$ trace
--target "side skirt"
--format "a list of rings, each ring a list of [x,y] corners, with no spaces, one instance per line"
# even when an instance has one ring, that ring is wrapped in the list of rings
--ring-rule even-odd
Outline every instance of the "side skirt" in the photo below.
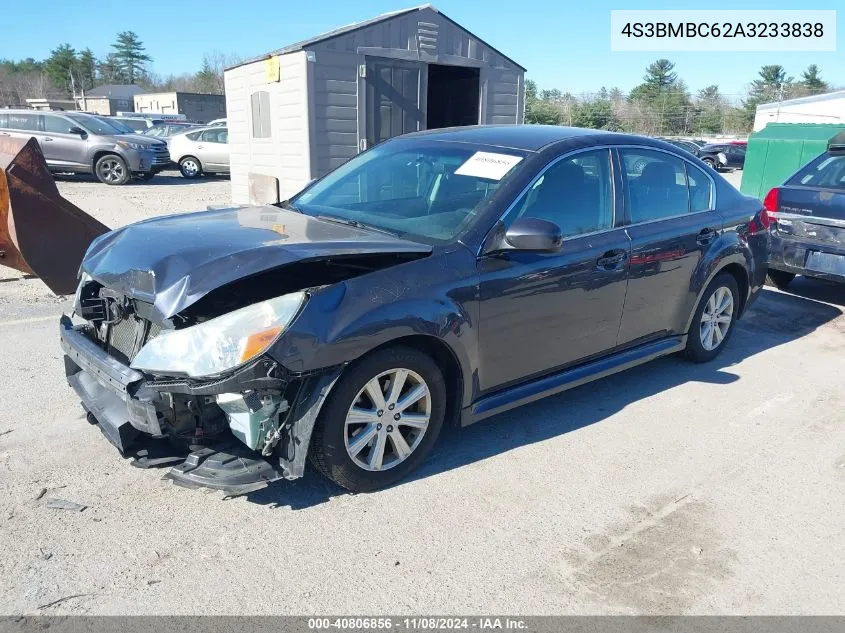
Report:
[[[484,397],[463,411],[461,425],[465,426],[505,411],[616,373],[681,350],[686,346],[687,335],[681,335],[650,342],[621,352],[549,375],[530,382],[521,384]]]

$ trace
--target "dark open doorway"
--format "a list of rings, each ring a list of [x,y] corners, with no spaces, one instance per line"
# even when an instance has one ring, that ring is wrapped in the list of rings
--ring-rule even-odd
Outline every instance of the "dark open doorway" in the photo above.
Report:
[[[433,129],[453,126],[474,125],[479,124],[480,69],[474,68],[428,64],[427,112],[427,129]]]

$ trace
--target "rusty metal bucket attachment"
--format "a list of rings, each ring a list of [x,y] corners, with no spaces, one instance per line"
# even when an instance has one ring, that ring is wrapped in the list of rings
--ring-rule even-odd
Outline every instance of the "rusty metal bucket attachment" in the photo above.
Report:
[[[0,137],[0,264],[39,276],[55,294],[74,294],[77,283],[77,271],[89,244],[98,236],[108,232],[108,228],[62,197],[56,186],[37,141],[33,137],[25,142],[19,139]]]

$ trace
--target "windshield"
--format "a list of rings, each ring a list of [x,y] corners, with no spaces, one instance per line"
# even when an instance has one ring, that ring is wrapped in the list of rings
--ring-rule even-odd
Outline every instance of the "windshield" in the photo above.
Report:
[[[116,129],[116,133],[123,134],[129,134],[134,133],[134,130],[124,124],[116,119],[107,119],[99,116],[99,120],[108,125]]]
[[[494,149],[434,142],[410,141],[394,141],[379,146],[351,160],[291,200],[292,205],[303,213],[341,219],[434,243],[452,240],[469,226],[481,201],[490,196],[506,178],[511,177],[525,154],[515,150],[500,151]]]
[[[110,122],[95,116],[69,113],[65,113],[66,116],[75,122],[81,127],[90,133],[101,135],[112,135],[125,133]]]

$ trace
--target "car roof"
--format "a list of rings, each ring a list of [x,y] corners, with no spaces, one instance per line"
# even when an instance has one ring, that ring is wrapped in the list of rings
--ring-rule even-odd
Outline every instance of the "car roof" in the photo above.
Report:
[[[503,125],[489,125],[446,128],[416,132],[397,137],[454,142],[501,147],[531,152],[536,152],[551,145],[581,147],[593,144],[619,145],[631,144],[666,148],[670,146],[664,141],[648,137],[593,129],[561,126],[525,124],[521,125],[507,124]]]

